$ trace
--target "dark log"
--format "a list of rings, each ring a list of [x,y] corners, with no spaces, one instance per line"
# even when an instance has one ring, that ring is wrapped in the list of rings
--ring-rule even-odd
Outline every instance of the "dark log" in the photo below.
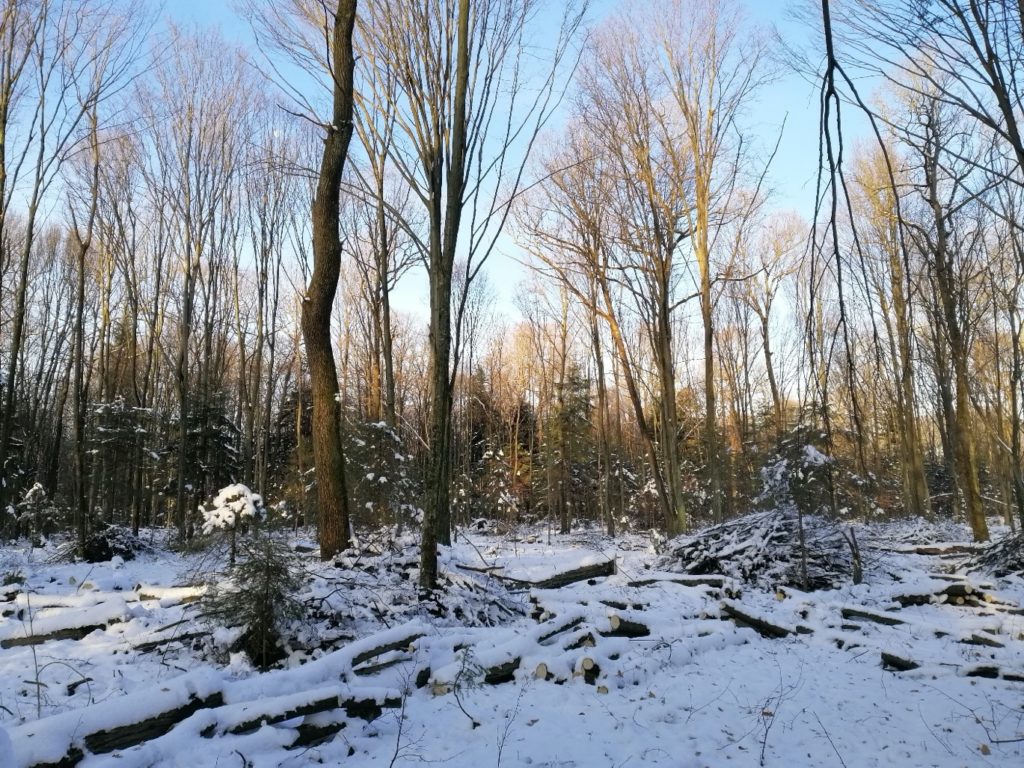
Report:
[[[914,661],[897,656],[883,651],[881,654],[881,660],[884,668],[890,668],[899,671],[909,671],[919,668],[920,664]]]
[[[411,656],[405,654],[377,663],[359,667],[352,670],[354,674],[362,677],[375,675],[387,669],[410,660]]]
[[[971,668],[964,671],[964,675],[967,677],[977,677],[989,679],[998,679],[1000,676],[1000,671],[998,667],[985,665]]]
[[[724,601],[721,605],[722,613],[740,626],[746,626],[753,629],[765,637],[779,639],[787,637],[792,634],[791,630],[771,623],[762,618],[751,615],[740,610],[734,605]]]
[[[616,561],[612,559],[598,564],[584,566],[560,573],[555,574],[539,581],[529,582],[532,587],[539,589],[557,589],[578,582],[614,575],[616,571]]]
[[[720,589],[725,585],[725,577],[714,575],[681,575],[665,576],[667,577],[641,579],[628,582],[626,586],[638,588],[667,583],[693,587],[705,586]]]
[[[359,718],[369,722],[381,716],[384,708],[395,709],[401,707],[402,703],[400,698],[389,697],[380,702],[375,698],[358,699],[354,698],[343,701],[340,706],[350,718]]]
[[[485,683],[494,685],[512,681],[514,678],[514,673],[519,668],[522,658],[516,657],[503,663],[490,667],[485,670],[484,679]]]
[[[423,633],[414,633],[407,636],[391,642],[367,650],[355,655],[352,660],[352,666],[356,666],[387,652],[399,650],[407,650],[412,643],[423,637]]]
[[[120,726],[107,730],[84,735],[84,744],[88,751],[94,754],[103,754],[137,745],[165,734],[181,721],[199,710],[221,706],[224,698],[219,691],[204,698],[190,696],[186,703],[141,721]]]
[[[299,717],[338,709],[341,704],[337,695],[331,695],[298,705],[275,710],[273,699],[256,701],[252,704],[259,710],[250,718],[237,723],[218,733],[218,726],[212,725],[203,730],[200,735],[207,738],[226,733],[233,734],[244,734],[256,731],[264,725],[271,725]]]
[[[201,638],[208,637],[211,633],[204,631],[198,631],[172,635],[158,639],[140,643],[132,647],[132,650],[144,653],[154,651],[162,646],[177,642],[185,643]]]
[[[618,637],[635,638],[646,637],[650,635],[650,631],[648,627],[642,623],[627,619],[623,619],[617,615],[613,614],[608,617],[611,628],[609,631],[601,631],[600,634],[607,637]]]
[[[554,626],[540,635],[537,640],[538,644],[543,644],[552,639],[558,635],[580,626],[584,621],[584,617],[580,616],[571,620]]]
[[[296,727],[297,737],[288,747],[288,749],[307,748],[313,747],[331,740],[338,733],[346,727],[346,722],[342,720],[332,722],[318,723],[303,723]]]
[[[631,609],[641,611],[649,607],[647,603],[628,603],[624,601],[610,600],[602,600],[597,601],[606,606],[614,609],[623,611]]]
[[[969,636],[962,638],[959,642],[964,644],[997,648],[1001,648],[1005,647],[1003,643],[993,638],[974,633]]]
[[[844,619],[861,619],[889,626],[898,626],[906,623],[902,619],[856,608],[841,608],[841,614]]]
[[[7,649],[15,647],[37,645],[52,640],[80,640],[97,630],[105,630],[107,625],[99,624],[93,624],[77,627],[71,627],[59,629],[52,632],[40,635],[31,635],[23,637],[6,638],[0,642],[0,648]]]

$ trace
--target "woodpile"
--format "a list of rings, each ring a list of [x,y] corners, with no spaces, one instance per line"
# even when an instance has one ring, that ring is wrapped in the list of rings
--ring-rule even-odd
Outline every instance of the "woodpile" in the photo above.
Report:
[[[659,568],[693,576],[714,574],[766,588],[774,588],[781,585],[808,590],[833,588],[852,580],[853,564],[850,549],[839,527],[819,518],[805,517],[803,536],[799,535],[800,522],[795,510],[774,509],[754,513],[710,527],[695,534],[679,537],[668,544],[668,553],[658,563]],[[800,548],[801,537],[806,543],[806,553]],[[804,583],[804,564],[808,580]]]

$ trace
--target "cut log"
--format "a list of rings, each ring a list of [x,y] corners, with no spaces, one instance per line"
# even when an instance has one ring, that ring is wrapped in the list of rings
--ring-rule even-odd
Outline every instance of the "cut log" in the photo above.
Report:
[[[566,638],[562,646],[564,650],[573,650],[583,648],[593,648],[596,644],[596,639],[590,630],[584,630]]]
[[[978,607],[988,603],[996,603],[1000,602],[993,596],[969,583],[961,582],[951,584],[941,589],[931,593],[920,593],[896,596],[894,600],[900,603],[902,607],[925,605],[936,603],[948,603],[952,605]]]
[[[600,667],[594,659],[590,657],[582,657],[577,666],[576,675],[581,676],[586,684],[594,685],[599,677],[601,672]]]
[[[553,625],[545,630],[537,637],[537,642],[542,645],[553,639],[560,634],[576,628],[584,622],[584,616],[577,616],[570,620],[559,623],[549,622]]]
[[[61,628],[48,633],[21,637],[10,637],[0,641],[0,648],[7,649],[15,647],[37,645],[53,640],[80,640],[93,632],[98,630],[102,631],[106,629],[106,625],[100,624],[92,624],[83,626]]]
[[[210,632],[201,631],[173,635],[153,640],[140,643],[132,647],[132,650],[144,653],[151,652],[161,647],[175,642],[186,643],[210,636]]]
[[[890,668],[899,671],[910,671],[919,668],[920,664],[914,661],[883,651],[881,654],[881,660],[884,668]]]
[[[969,668],[964,671],[964,676],[969,677],[992,679],[998,679],[1000,675],[999,667],[987,665],[980,666]]]
[[[555,574],[545,579],[531,582],[531,586],[538,589],[557,589],[578,582],[614,575],[616,571],[616,562],[614,558],[597,564],[583,566],[567,571]]]
[[[308,719],[296,727],[297,737],[287,748],[289,749],[308,748],[325,743],[346,727],[346,721],[342,719],[327,720],[322,722],[312,721]]]
[[[745,626],[755,630],[764,637],[779,639],[787,637],[793,633],[791,629],[774,624],[764,619],[742,611],[732,603],[722,601],[721,606],[722,613],[740,626]]]
[[[354,697],[341,702],[341,707],[349,718],[358,718],[369,722],[378,718],[382,714],[384,709],[396,709],[402,706],[401,698],[395,697],[386,697],[381,701],[374,697],[364,698],[358,698]]]
[[[673,575],[634,580],[627,583],[628,587],[639,588],[646,587],[665,583],[669,583],[693,587],[705,586],[720,589],[725,585],[725,576],[713,575]]]
[[[509,682],[513,680],[515,671],[519,668],[521,661],[521,657],[516,657],[502,663],[486,668],[483,679],[485,683],[493,685]]]
[[[611,629],[608,631],[601,631],[600,634],[607,637],[618,637],[635,638],[646,637],[650,635],[650,631],[647,626],[639,622],[632,620],[623,618],[616,614],[611,614],[608,618]]]
[[[396,653],[392,658],[386,659],[373,664],[358,667],[353,669],[353,673],[358,676],[363,677],[371,676],[397,665],[412,660],[412,655]]]
[[[844,619],[861,619],[889,626],[897,626],[907,623],[903,620],[891,615],[873,612],[857,608],[846,607],[841,609],[841,614]]]
[[[385,643],[358,653],[353,656],[351,662],[352,666],[356,666],[379,656],[389,651],[406,650],[410,648],[416,641],[424,636],[422,632],[414,632],[396,640]]]
[[[646,609],[648,605],[644,603],[629,603],[622,601],[606,599],[597,601],[601,604],[618,611],[635,610],[641,611]]]
[[[959,642],[964,644],[989,647],[994,648],[1002,648],[1006,646],[1002,643],[994,638],[975,633],[961,639]]]
[[[84,743],[88,751],[94,754],[103,754],[137,745],[165,734],[174,726],[197,711],[223,705],[223,695],[218,692],[205,697],[190,696],[185,704],[140,721],[84,735]]]
[[[244,713],[237,716],[226,726],[211,725],[201,731],[200,735],[206,738],[226,734],[244,734],[254,732],[264,725],[271,725],[304,716],[338,709],[342,704],[336,691],[310,699],[303,694],[260,700],[249,704]]]

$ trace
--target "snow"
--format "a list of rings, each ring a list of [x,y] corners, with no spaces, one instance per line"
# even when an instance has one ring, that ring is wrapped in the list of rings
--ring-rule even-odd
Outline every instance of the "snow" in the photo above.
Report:
[[[645,534],[612,539],[587,531],[561,536],[534,531],[502,536],[460,532],[455,545],[441,553],[449,591],[447,610],[440,613],[417,601],[415,551],[396,541],[345,559],[342,571],[306,555],[308,602],[325,607],[310,630],[311,651],[292,650],[280,669],[260,674],[240,655],[225,652],[239,630],[218,630],[204,640],[165,644],[151,653],[136,648],[147,641],[212,629],[199,618],[204,587],[194,581],[209,553],[177,555],[159,549],[128,562],[56,564],[26,544],[0,549],[0,571],[22,575],[3,607],[0,637],[24,637],[28,620],[36,634],[49,627],[105,625],[87,638],[0,649],[0,767],[60,760],[68,743],[82,745],[85,734],[133,722],[190,700],[220,693],[224,705],[195,712],[164,735],[108,755],[86,755],[79,765],[211,768],[245,762],[255,767],[315,765],[411,766],[423,763],[578,768],[601,766],[844,766],[848,768],[997,766],[1024,765],[1024,682],[967,676],[986,666],[1024,674],[1024,615],[1013,608],[1024,600],[1023,579],[960,571],[958,561],[913,553],[900,536],[910,531],[915,541],[965,539],[963,530],[924,530],[890,523],[857,533],[871,564],[866,582],[810,592],[725,578],[722,589],[664,569]],[[345,721],[343,730],[323,744],[291,750],[299,719],[263,725],[248,733],[230,734],[231,728],[333,696],[404,702],[368,723],[337,710],[305,717],[306,725]],[[616,575],[554,589],[531,589],[521,584],[612,558],[618,563]],[[898,598],[933,595],[960,579],[992,599],[978,608],[939,601],[903,606]],[[725,619],[722,607],[731,606],[794,632],[784,639],[769,639]],[[484,683],[484,668],[519,659],[510,683]],[[897,673],[881,666],[881,651],[917,661],[919,669]],[[612,637],[614,618],[647,626],[645,637]],[[891,625],[842,616],[847,608],[903,622]],[[600,669],[591,685],[583,679],[583,659]],[[416,674],[428,668],[431,683],[417,688]],[[393,645],[387,654],[364,662],[369,651]],[[542,662],[551,680],[535,677]],[[494,568],[488,574],[455,567]]]
[[[203,533],[208,534],[215,530],[235,528],[245,520],[259,519],[263,513],[263,500],[261,496],[253,492],[243,484],[232,484],[221,489],[209,508],[202,508],[203,520]]]

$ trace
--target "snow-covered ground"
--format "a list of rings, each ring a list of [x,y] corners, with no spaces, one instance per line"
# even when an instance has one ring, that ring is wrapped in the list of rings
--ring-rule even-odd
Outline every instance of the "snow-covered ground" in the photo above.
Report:
[[[402,548],[349,557],[336,569],[305,553],[307,621],[293,633],[286,669],[260,673],[228,647],[238,632],[215,631],[202,620],[201,574],[212,574],[211,555],[174,555],[159,547],[133,560],[97,564],[49,562],[55,548],[10,547],[0,550],[0,572],[10,584],[0,587],[0,713],[0,766],[25,766],[79,756],[81,766],[409,766],[413,765],[573,767],[620,766],[1024,766],[1024,581],[960,573],[956,556],[912,553],[911,547],[872,548],[865,583],[805,594],[788,586],[775,591],[724,579],[680,578],[640,535],[610,540],[592,532],[552,537],[536,532],[514,536],[462,533],[443,559],[449,597],[423,604],[416,597],[415,550]],[[93,755],[89,734],[139,722],[191,701],[196,709],[163,736],[158,731],[142,744]],[[615,558],[617,573],[553,589],[531,588],[526,582]],[[372,702],[362,717],[335,707],[262,725],[258,724],[332,700]],[[965,605],[927,599],[953,584],[971,586]],[[765,620],[787,636],[767,638],[728,615]],[[338,734],[313,746],[296,746],[297,735],[320,726]],[[883,665],[882,653],[920,665],[904,672]],[[17,641],[52,632],[58,637],[33,646]],[[967,538],[965,530],[943,530],[943,538]],[[875,543],[894,538],[888,529],[876,531]]]

